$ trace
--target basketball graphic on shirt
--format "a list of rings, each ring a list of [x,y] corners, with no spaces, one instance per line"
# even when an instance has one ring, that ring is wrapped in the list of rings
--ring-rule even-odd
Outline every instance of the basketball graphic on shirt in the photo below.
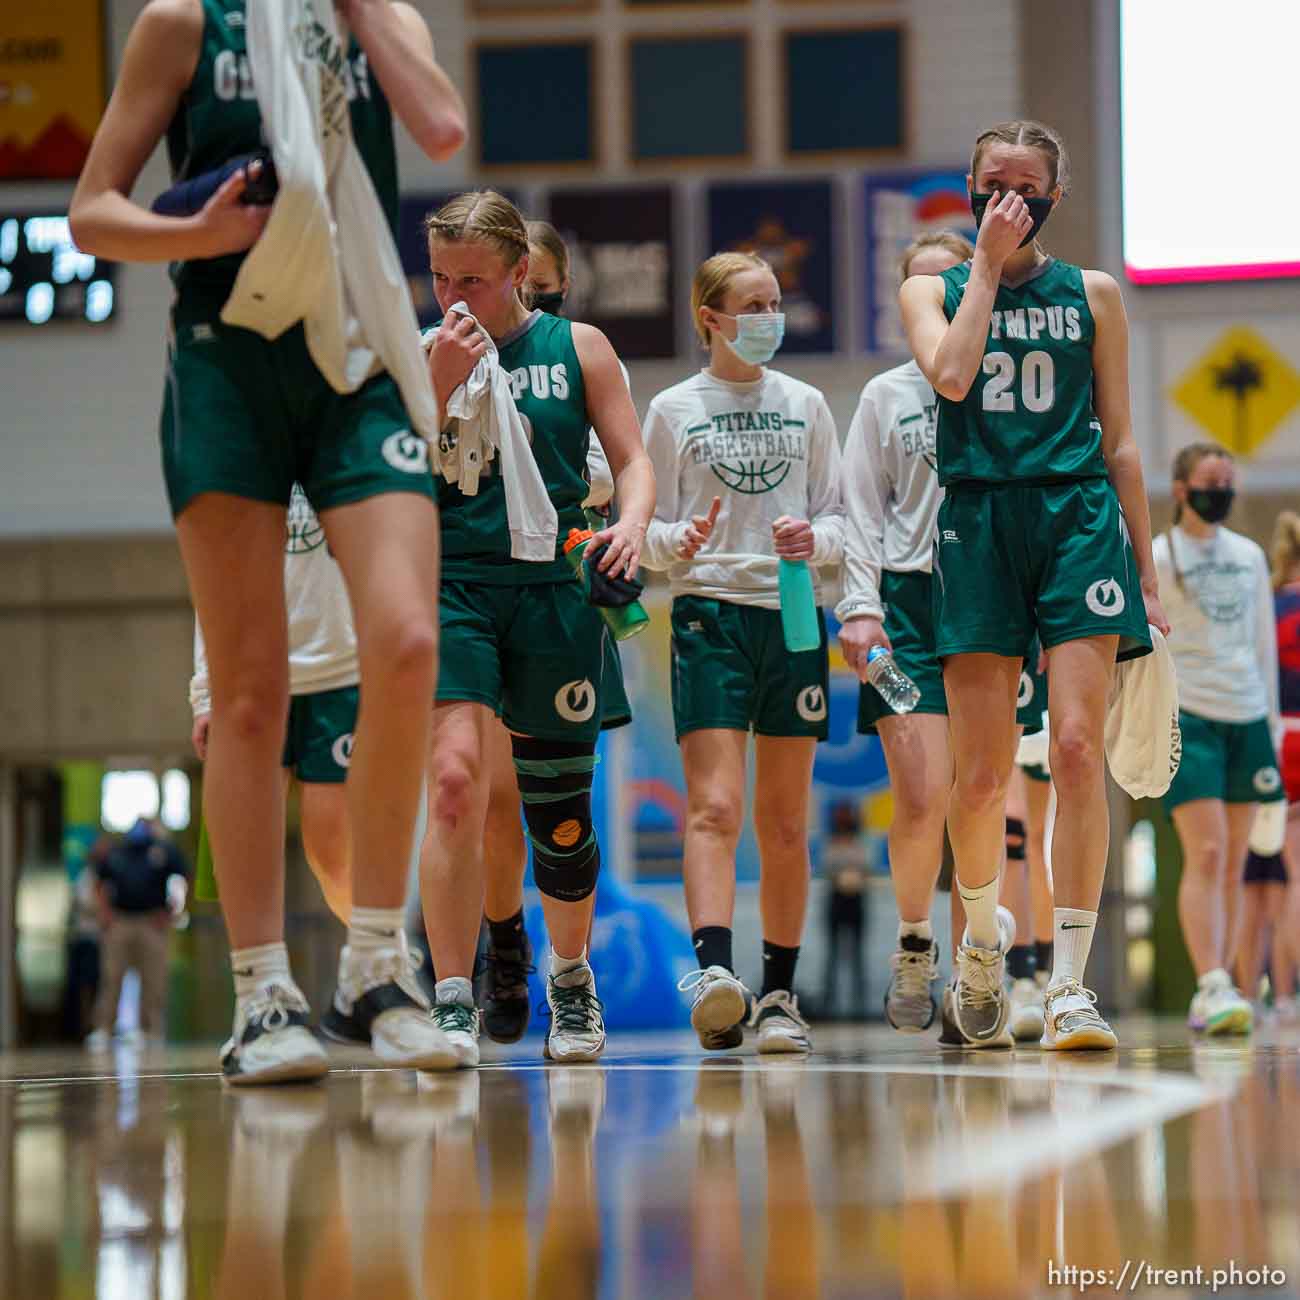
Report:
[[[287,518],[286,553],[299,554],[318,549],[325,541],[325,533],[301,486],[294,483]]]
[[[786,459],[763,458],[759,460],[714,463],[711,467],[714,474],[728,487],[743,494],[756,495],[772,491],[782,483],[790,471],[791,462]]]

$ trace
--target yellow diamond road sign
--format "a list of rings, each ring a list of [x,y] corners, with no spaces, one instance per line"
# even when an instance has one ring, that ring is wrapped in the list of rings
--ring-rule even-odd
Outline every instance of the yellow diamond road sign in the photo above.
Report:
[[[1249,458],[1300,404],[1300,373],[1261,336],[1249,328],[1240,326],[1229,329],[1204,356],[1198,359],[1172,391],[1173,399],[1193,418],[1234,454]]]

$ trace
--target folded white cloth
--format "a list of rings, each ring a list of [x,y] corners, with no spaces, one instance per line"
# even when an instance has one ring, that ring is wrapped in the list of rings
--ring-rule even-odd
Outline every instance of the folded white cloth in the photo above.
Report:
[[[275,161],[280,186],[266,228],[244,260],[221,319],[273,339],[301,320],[312,359],[334,391],[347,394],[384,369],[396,380],[414,429],[436,443],[437,413],[430,380],[418,342],[418,328],[407,282],[384,214],[365,165],[353,142],[346,84],[346,47],[339,34],[332,4],[297,0],[247,0],[245,21],[248,53],[264,134]],[[320,27],[320,40],[303,41],[302,31]]]
[[[1178,690],[1176,672],[1166,640],[1155,627],[1149,626],[1153,649],[1150,655],[1124,662],[1116,667],[1108,702],[1104,740],[1108,763],[1114,780],[1134,799],[1163,796],[1169,788],[1181,762],[1182,740],[1178,717]]]
[[[509,376],[501,367],[496,344],[462,301],[453,305],[448,311],[470,320],[487,344],[469,377],[448,398],[446,415],[457,422],[453,437],[442,437],[439,472],[466,495],[477,495],[483,464],[497,458],[504,491],[513,559],[548,562],[555,559],[559,519],[531,450],[530,439],[514,402]]]

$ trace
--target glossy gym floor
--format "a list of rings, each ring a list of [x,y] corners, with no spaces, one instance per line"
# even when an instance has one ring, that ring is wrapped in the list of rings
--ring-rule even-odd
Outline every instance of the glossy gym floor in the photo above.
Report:
[[[955,1052],[878,1027],[822,1029],[806,1062],[739,1053],[703,1058],[691,1037],[613,1039],[602,1065],[563,1068],[543,1063],[532,1040],[470,1072],[436,1076],[370,1069],[362,1055],[332,1049],[336,1067],[322,1086],[233,1091],[214,1073],[214,1050],[118,1049],[110,1056],[24,1054],[0,1058],[0,1296],[7,1300],[179,1300],[191,1297],[231,1300],[451,1300],[616,1297],[1020,1297],[1076,1294],[1295,1295],[1300,1276],[1300,1027],[1264,1025],[1250,1041],[1193,1042],[1181,1023],[1123,1022],[1119,1053]]]

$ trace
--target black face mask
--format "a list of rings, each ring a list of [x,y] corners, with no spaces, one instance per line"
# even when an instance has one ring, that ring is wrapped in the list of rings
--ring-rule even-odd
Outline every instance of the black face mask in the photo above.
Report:
[[[562,291],[548,293],[533,293],[531,301],[533,308],[549,314],[562,315],[561,309],[565,300],[565,295]]]
[[[1036,239],[1052,210],[1055,202],[1049,198],[1025,197],[1024,201],[1029,211],[1032,221],[1031,229],[1019,246],[1023,248]],[[981,226],[985,212],[992,198],[991,193],[977,194],[973,193],[970,197],[971,206],[977,229]]]
[[[1221,522],[1229,515],[1235,496],[1235,490],[1228,488],[1214,488],[1210,489],[1189,489],[1187,496],[1188,503],[1198,516],[1207,523],[1214,524]]]

